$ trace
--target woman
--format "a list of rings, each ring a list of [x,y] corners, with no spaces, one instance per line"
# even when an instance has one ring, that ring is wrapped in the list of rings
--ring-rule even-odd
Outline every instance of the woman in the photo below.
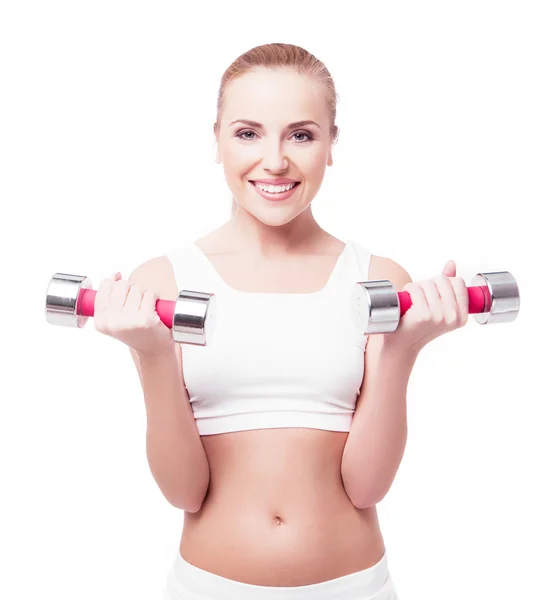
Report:
[[[321,185],[326,167],[332,165],[332,146],[339,132],[335,123],[336,92],[330,74],[321,62],[302,48],[285,44],[269,44],[252,49],[234,61],[222,78],[215,127],[217,157],[236,202],[230,221],[204,237],[142,264],[124,281],[119,274],[100,283],[95,306],[95,328],[128,344],[142,382],[147,412],[147,455],[153,476],[168,501],[185,512],[179,552],[167,580],[165,599],[329,598],[391,600],[396,597],[375,507],[389,490],[403,455],[406,439],[406,387],[419,350],[437,336],[465,324],[468,313],[466,286],[449,262],[440,276],[414,284],[406,271],[392,259],[373,255],[355,242],[344,243],[322,229],[315,220],[310,206]],[[351,327],[350,296],[356,281],[386,278],[411,294],[413,304],[395,333],[365,337]],[[153,309],[157,298],[175,299],[182,288],[217,294],[217,326],[209,346],[177,345]]]

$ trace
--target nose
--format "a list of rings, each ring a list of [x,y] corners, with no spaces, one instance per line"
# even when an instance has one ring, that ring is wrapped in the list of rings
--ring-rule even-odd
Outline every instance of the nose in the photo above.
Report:
[[[269,138],[266,143],[264,149],[263,163],[262,165],[266,171],[273,172],[280,172],[286,170],[288,167],[288,159],[283,145],[281,140],[273,140]]]

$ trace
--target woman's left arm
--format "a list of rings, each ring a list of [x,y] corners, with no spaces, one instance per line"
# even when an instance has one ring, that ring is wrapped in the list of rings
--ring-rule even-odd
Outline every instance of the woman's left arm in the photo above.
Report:
[[[373,267],[373,277],[391,281],[397,291],[408,291],[413,304],[401,320],[396,332],[385,334],[372,334],[368,338],[365,354],[365,365],[364,376],[351,427],[342,456],[341,473],[346,493],[356,508],[365,509],[381,501],[389,490],[402,460],[407,440],[407,414],[406,395],[409,378],[420,350],[430,341],[441,335],[464,325],[468,316],[468,295],[464,281],[456,276],[456,266],[449,260],[441,275],[420,283],[413,283],[409,275],[400,265],[388,258],[376,256],[371,260],[368,279],[372,279],[371,266],[374,260],[380,262]]]
[[[408,381],[417,356],[414,352],[403,353],[385,346],[386,334],[373,334],[368,337],[364,358],[365,362],[364,375],[349,434],[347,438],[342,458],[341,473],[346,493],[356,508],[363,509],[378,503],[386,494],[391,486],[403,456],[407,438],[407,418],[406,395]],[[368,279],[388,279],[399,292],[407,282],[412,282],[410,275],[394,261],[385,257],[373,256],[370,262]]]

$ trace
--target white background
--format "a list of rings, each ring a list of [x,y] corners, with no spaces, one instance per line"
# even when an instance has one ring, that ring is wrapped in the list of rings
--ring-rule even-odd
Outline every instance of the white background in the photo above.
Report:
[[[322,187],[312,205],[317,221],[334,236],[357,240],[374,253],[394,258],[417,280],[435,276],[450,258],[467,284],[478,271],[508,270],[519,280],[522,312],[513,324],[481,326],[470,316],[467,326],[432,342],[419,355],[408,387],[409,437],[405,456],[391,491],[378,506],[393,578],[401,600],[557,598],[555,488],[555,297],[556,105],[557,20],[553,3],[501,1],[343,2],[329,6],[320,2],[140,2],[5,2],[0,10],[1,294],[2,336],[0,442],[2,494],[0,498],[0,597],[8,599],[158,599],[179,543],[183,514],[166,502],[151,476],[145,454],[145,415],[141,386],[126,346],[95,331],[91,320],[82,331],[48,326],[44,314],[45,290],[54,271],[88,275],[95,284],[119,269],[126,278],[139,263],[217,228],[230,217],[231,194],[214,159],[213,127],[220,76],[236,57],[260,43],[283,42],[301,45],[325,62],[337,85],[340,137]]]

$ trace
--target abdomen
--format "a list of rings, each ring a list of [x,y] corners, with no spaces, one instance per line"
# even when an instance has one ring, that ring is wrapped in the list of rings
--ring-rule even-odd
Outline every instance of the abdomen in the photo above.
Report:
[[[368,568],[379,561],[385,551],[375,507],[363,510],[356,509],[344,491],[340,470],[342,453],[348,433],[308,429],[286,428],[247,431],[202,437],[211,470],[211,482],[204,504],[197,514],[186,513],[180,551],[184,559],[197,567],[227,578],[256,585],[279,586],[307,585],[331,579]]]

